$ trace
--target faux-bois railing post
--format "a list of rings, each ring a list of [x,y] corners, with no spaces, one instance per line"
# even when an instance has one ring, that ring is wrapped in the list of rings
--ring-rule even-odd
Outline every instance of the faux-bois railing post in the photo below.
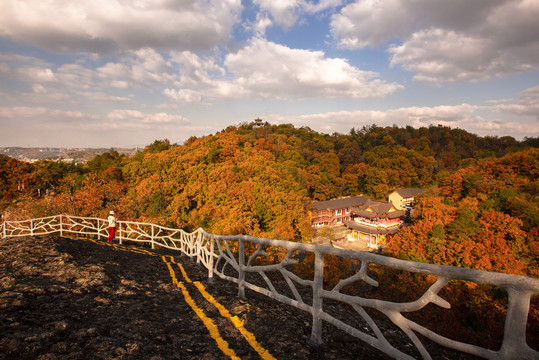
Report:
[[[324,261],[324,255],[317,251],[315,253],[314,275],[312,291],[313,293],[312,322],[311,342],[318,345],[323,343],[322,336],[322,324],[320,316],[322,313],[323,299],[321,295],[321,290],[323,290],[323,283]]]
[[[245,284],[244,286],[245,278],[245,254],[244,256],[245,249],[245,245],[244,240],[240,238],[238,242],[238,281],[239,279],[238,286],[238,295],[241,299],[245,299]]]

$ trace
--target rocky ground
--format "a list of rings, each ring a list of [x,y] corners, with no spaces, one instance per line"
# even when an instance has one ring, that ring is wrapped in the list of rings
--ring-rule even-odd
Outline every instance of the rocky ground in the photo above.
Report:
[[[238,299],[236,284],[217,279],[210,284],[207,280],[207,271],[187,258],[165,249],[150,250],[154,256],[131,247],[115,247],[86,240],[77,240],[52,236],[0,239],[0,359],[222,359],[231,358],[223,352],[203,321],[186,300],[184,291],[175,285],[169,266],[174,265],[170,256],[166,262],[160,255],[174,255],[174,261],[183,265],[190,280],[202,283],[210,295],[244,323],[245,329],[253,334],[260,346],[276,359],[390,359],[387,355],[351,336],[325,323],[323,331],[325,344],[316,347],[309,343],[311,317],[307,313],[248,290],[246,300]],[[186,280],[177,267],[174,275],[181,281],[194,302],[216,326],[220,335],[237,357],[243,359],[261,359],[260,355],[245,339],[229,319],[222,316],[193,283]],[[413,357],[420,358],[407,340],[389,327],[381,326],[382,330],[394,345],[407,350]],[[430,354],[436,359],[466,359],[470,358],[433,347]]]

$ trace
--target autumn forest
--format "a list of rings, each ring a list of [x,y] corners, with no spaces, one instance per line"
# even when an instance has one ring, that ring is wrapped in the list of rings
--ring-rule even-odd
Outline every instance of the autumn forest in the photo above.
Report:
[[[183,144],[172,144],[167,140],[157,140],[133,156],[120,155],[112,149],[81,166],[44,160],[30,164],[0,155],[0,208],[3,220],[34,218],[62,213],[84,216],[106,217],[109,210],[117,212],[121,220],[144,221],[192,231],[199,227],[216,234],[242,234],[268,238],[307,242],[316,234],[311,226],[309,208],[313,201],[363,194],[373,199],[386,200],[390,192],[398,188],[412,187],[425,189],[409,223],[389,239],[382,254],[409,260],[539,277],[539,138],[527,138],[519,142],[511,137],[480,137],[462,130],[441,126],[413,128],[367,126],[360,129],[353,128],[348,134],[323,134],[304,127],[248,123],[228,128],[214,135],[190,138]],[[481,295],[475,293],[477,308],[484,306],[481,296],[496,289],[482,289]],[[539,309],[532,307],[530,318],[539,319]],[[472,296],[466,292],[451,296]],[[411,292],[400,287],[399,293]]]

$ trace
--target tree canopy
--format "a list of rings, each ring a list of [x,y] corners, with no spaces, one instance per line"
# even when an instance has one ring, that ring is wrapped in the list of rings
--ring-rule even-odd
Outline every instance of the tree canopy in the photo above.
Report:
[[[189,138],[184,144],[172,144],[167,139],[155,141],[133,156],[120,155],[113,149],[94,158],[83,166],[50,161],[40,161],[31,165],[0,155],[0,182],[2,193],[2,210],[11,205],[10,212],[16,215],[18,207],[25,215],[40,216],[64,212],[80,215],[102,216],[112,208],[125,219],[151,221],[188,230],[202,227],[209,232],[221,234],[240,234],[297,241],[309,241],[314,233],[310,225],[310,204],[314,201],[361,194],[382,201],[396,188],[416,187],[429,189],[414,212],[412,223],[389,241],[386,254],[415,260],[521,273],[534,266],[539,215],[537,198],[538,154],[535,137],[518,141],[509,137],[480,137],[460,129],[438,126],[418,128],[366,126],[360,129],[352,128],[349,134],[323,134],[306,127],[297,128],[289,124],[274,125],[249,123],[233,126],[213,135]],[[499,258],[486,256],[494,247],[499,253]],[[38,196],[48,190],[53,196]]]

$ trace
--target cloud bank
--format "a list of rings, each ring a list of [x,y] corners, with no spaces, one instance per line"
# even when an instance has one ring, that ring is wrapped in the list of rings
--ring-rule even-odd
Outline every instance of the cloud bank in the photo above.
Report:
[[[38,46],[55,52],[71,52],[82,51],[102,54],[121,48],[134,50],[146,47],[162,50],[183,49],[195,51],[211,48],[230,39],[233,26],[240,20],[241,0],[211,0],[207,1],[183,0],[178,1],[168,0],[150,1],[128,0],[103,0],[66,2],[61,0],[41,1],[27,1],[5,0],[2,4],[0,14],[0,34],[14,40]]]
[[[104,145],[122,141],[128,144],[141,144],[165,137],[180,142],[190,136],[219,131],[231,124],[249,121],[259,116],[271,122],[290,122],[328,132],[348,132],[351,128],[370,124],[423,126],[443,124],[486,135],[538,136],[538,128],[539,2],[532,0],[419,0],[415,1],[395,0],[255,0],[243,3],[239,0],[106,0],[66,2],[62,0],[3,0],[0,7],[0,143],[11,144],[23,135],[29,145],[46,141],[88,141],[87,145]]]
[[[461,81],[477,81],[486,80],[493,76],[502,76],[537,69],[539,65],[539,21],[539,2],[532,0],[479,0],[475,1],[457,0],[452,1],[436,0],[421,0],[417,1],[391,0],[381,2],[362,0],[348,5],[338,14],[333,15],[331,25],[332,34],[341,48],[356,49],[372,46],[385,46],[389,44],[388,51],[391,55],[391,64],[400,66],[415,73],[414,79],[421,82],[436,84]]]

